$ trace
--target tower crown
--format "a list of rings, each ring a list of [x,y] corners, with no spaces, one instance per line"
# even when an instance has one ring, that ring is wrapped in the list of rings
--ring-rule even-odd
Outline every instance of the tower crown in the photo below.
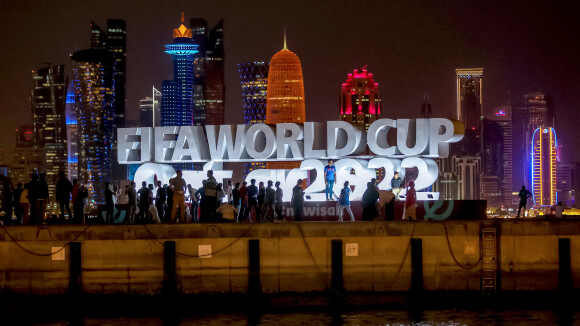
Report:
[[[184,24],[184,14],[182,11],[181,18],[181,24],[178,28],[173,30],[173,38],[192,38],[193,34],[192,29],[188,29]]]

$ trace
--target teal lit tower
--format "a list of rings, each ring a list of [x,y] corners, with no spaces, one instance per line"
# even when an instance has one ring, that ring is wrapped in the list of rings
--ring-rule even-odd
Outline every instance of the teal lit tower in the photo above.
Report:
[[[161,126],[176,126],[193,125],[193,119],[194,105],[193,101],[194,75],[194,56],[198,51],[198,45],[194,44],[192,30],[187,28],[184,24],[184,16],[182,12],[181,21],[181,25],[173,31],[173,42],[166,46],[166,52],[172,56],[174,67],[174,80],[166,80],[162,82],[161,117]]]

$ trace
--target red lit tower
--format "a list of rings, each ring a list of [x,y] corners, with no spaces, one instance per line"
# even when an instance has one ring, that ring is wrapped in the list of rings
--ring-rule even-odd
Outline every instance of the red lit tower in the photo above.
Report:
[[[366,66],[359,69],[355,69],[353,73],[349,73],[346,82],[342,84],[340,99],[340,120],[345,121],[362,126],[367,130],[372,122],[376,121],[380,117],[381,107],[381,97],[379,91],[379,84],[374,81],[373,74],[368,72]]]

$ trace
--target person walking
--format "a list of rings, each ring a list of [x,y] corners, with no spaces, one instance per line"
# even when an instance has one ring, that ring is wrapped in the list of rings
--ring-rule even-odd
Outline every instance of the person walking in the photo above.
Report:
[[[403,180],[400,178],[399,173],[400,172],[396,172],[395,171],[394,176],[391,181],[391,185],[393,194],[394,194],[396,199],[399,199],[399,195],[402,189]]]
[[[68,219],[71,220],[72,218],[72,214],[70,208],[69,202],[72,190],[72,185],[70,181],[66,177],[64,172],[60,170],[59,175],[59,180],[57,181],[55,195],[57,201],[60,207],[60,220],[63,221],[65,220],[65,208],[68,214]]]
[[[377,214],[376,204],[379,198],[379,194],[374,185],[372,181],[367,183],[367,188],[363,194],[362,200],[363,210],[363,214],[362,221],[373,221]]]
[[[326,188],[325,190],[326,200],[332,200],[334,183],[335,183],[336,179],[336,167],[332,164],[335,162],[331,159],[328,160],[328,164],[324,169],[324,177]]]
[[[304,201],[304,192],[302,187],[303,181],[302,179],[299,179],[295,187],[293,187],[292,194],[292,198],[291,200],[294,211],[294,220],[297,221],[302,221],[304,215],[303,211]]]
[[[276,189],[275,194],[275,206],[276,220],[274,221],[280,222],[284,220],[283,215],[283,191],[280,187],[281,184],[278,180],[275,184]]]
[[[350,201],[349,199],[351,191],[348,181],[345,181],[339,197],[339,204],[338,221],[341,222],[343,221],[343,212],[345,209],[349,213],[351,222],[355,221],[350,205]]]
[[[169,187],[173,192],[173,204],[171,210],[171,223],[176,223],[176,219],[177,209],[181,210],[180,211],[180,217],[179,221],[184,224],[185,218],[185,208],[186,210],[185,199],[186,183],[182,176],[182,170],[177,170],[175,178],[170,179],[169,183]]]
[[[525,187],[523,184],[521,189],[518,194],[519,199],[519,203],[518,210],[516,218],[519,218],[521,209],[523,208],[524,210],[522,217],[526,217],[526,213],[527,199],[531,197],[532,195]]]

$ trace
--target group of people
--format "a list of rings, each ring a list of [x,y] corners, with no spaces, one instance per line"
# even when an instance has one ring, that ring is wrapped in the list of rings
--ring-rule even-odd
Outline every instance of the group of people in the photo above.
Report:
[[[3,216],[2,221],[3,225],[9,225],[46,224],[49,219],[47,212],[47,207],[50,202],[49,189],[45,173],[32,173],[30,176],[30,181],[24,184],[18,183],[15,188],[8,178],[3,180],[2,199],[2,206]],[[83,223],[84,219],[84,213],[85,199],[88,195],[88,191],[74,179],[72,183],[66,178],[64,172],[60,172],[55,193],[56,203],[60,208],[61,215],[52,217],[57,220],[50,222],[63,223]],[[71,197],[72,199],[74,215],[71,211],[70,205]],[[66,211],[69,215],[64,215]]]

